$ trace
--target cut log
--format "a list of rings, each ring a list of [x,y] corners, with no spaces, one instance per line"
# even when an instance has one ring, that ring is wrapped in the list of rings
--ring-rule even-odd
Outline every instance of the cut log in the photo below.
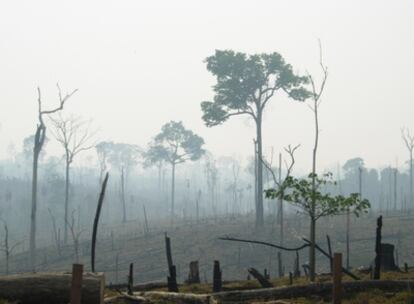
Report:
[[[27,274],[4,276],[0,276],[0,298],[12,301],[16,301],[27,304],[38,304],[47,302],[57,304],[65,304],[69,303],[72,277],[71,273],[31,273]],[[84,273],[82,283],[81,303],[88,304],[103,303],[105,281],[103,273]]]

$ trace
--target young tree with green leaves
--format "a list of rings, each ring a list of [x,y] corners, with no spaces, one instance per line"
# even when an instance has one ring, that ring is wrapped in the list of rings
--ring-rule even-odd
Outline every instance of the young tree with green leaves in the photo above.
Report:
[[[279,188],[273,188],[266,190],[266,197],[274,199],[281,199],[290,203],[303,213],[310,217],[311,225],[314,229],[314,236],[316,236],[316,221],[322,217],[344,214],[350,212],[357,216],[366,211],[370,208],[370,202],[366,199],[362,199],[358,193],[353,193],[348,196],[338,195],[333,195],[325,190],[330,185],[336,185],[336,182],[332,181],[332,173],[327,173],[320,177],[311,173],[305,178],[296,178],[288,175]],[[309,245],[315,245],[315,240]],[[313,264],[315,268],[315,260]]]
[[[202,101],[201,106],[203,114],[202,118],[208,127],[219,125],[223,123],[232,116],[243,115],[249,115],[254,121],[256,125],[257,157],[257,193],[256,216],[256,227],[264,226],[263,194],[262,131],[263,114],[267,104],[277,92],[284,92],[293,100],[303,101],[309,97],[309,92],[302,86],[308,83],[308,77],[299,76],[294,73],[291,65],[285,62],[282,56],[277,53],[248,55],[230,50],[216,50],[215,54],[206,59],[207,68],[216,78],[217,83],[213,88],[215,93],[214,101]]]
[[[322,79],[319,86],[316,83],[313,76],[308,73],[307,77],[309,81],[311,89],[310,96],[310,105],[308,105],[312,112],[314,117],[314,123],[315,131],[314,144],[312,154],[312,171],[311,175],[312,179],[312,185],[313,191],[316,191],[317,183],[316,179],[317,177],[316,168],[317,156],[317,152],[319,144],[319,107],[322,101],[321,97],[324,91],[326,83],[328,76],[328,68],[324,64],[322,58],[322,47],[319,39],[320,62],[319,62],[322,72]],[[309,254],[310,264],[310,277],[311,281],[315,281],[315,244],[316,232],[315,221],[311,221],[310,226],[310,250]],[[314,214],[316,211],[315,209],[317,204],[316,199],[317,199],[316,195],[311,196],[313,199],[311,203],[311,210]]]
[[[171,121],[162,126],[161,131],[150,144],[148,149],[144,156],[148,163],[149,162],[155,164],[162,160],[171,164],[172,169],[171,182],[171,219],[173,222],[174,214],[175,192],[175,170],[177,165],[189,161],[194,161],[200,159],[205,152],[203,148],[204,140],[199,136],[184,127],[181,121],[177,122],[175,121]]]

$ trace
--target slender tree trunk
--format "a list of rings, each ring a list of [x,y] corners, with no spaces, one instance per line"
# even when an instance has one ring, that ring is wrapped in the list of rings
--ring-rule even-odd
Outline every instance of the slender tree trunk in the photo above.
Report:
[[[397,167],[394,171],[394,209],[396,212],[397,208],[397,176],[398,170]]]
[[[10,252],[8,240],[8,228],[6,223],[5,225],[5,242],[4,247],[6,258],[6,275],[10,274],[9,273],[9,262]]]
[[[256,122],[257,140],[257,190],[256,223],[256,227],[264,227],[264,221],[263,198],[263,179],[262,146],[262,112],[258,110]]]
[[[350,270],[350,212],[348,208],[346,216],[346,269]]]
[[[316,264],[315,253],[316,231],[316,221],[315,217],[316,203],[316,199],[315,195],[316,191],[316,158],[318,145],[319,135],[318,107],[317,101],[315,101],[314,106],[315,132],[315,138],[313,151],[312,164],[312,194],[311,207],[310,238],[310,252],[309,256],[310,264],[310,280],[313,281],[315,280],[315,274]]]
[[[279,209],[278,214],[279,212],[280,231],[280,245],[283,246],[284,240],[284,220],[283,199],[281,198],[279,198]],[[282,160],[282,156],[280,152],[279,157],[279,185],[281,185],[281,174]]]
[[[70,163],[67,155],[66,159],[65,178],[65,194],[64,219],[65,223],[64,224],[64,242],[65,246],[67,244],[68,236],[68,217],[69,199],[69,195],[70,175]]]
[[[408,208],[413,208],[413,153],[411,148],[410,153],[410,164],[409,168],[410,172],[410,207]]]
[[[172,166],[172,172],[171,179],[172,177],[171,188],[171,222],[172,224],[174,219],[175,197],[175,167],[176,165],[173,161]]]
[[[258,201],[258,178],[257,180],[258,174],[257,175],[258,166],[257,147],[257,142],[254,138],[253,140],[254,146],[254,195],[255,211],[257,211]]]
[[[39,139],[41,131],[39,126],[35,138],[35,142],[33,158],[32,184],[32,194],[31,201],[32,199],[31,210],[31,218],[30,241],[30,269],[35,272],[36,256],[36,223],[37,201],[37,191],[38,169],[38,164],[39,156],[41,149],[41,144],[39,144]]]
[[[278,211],[280,227],[280,246],[283,246],[284,242],[284,222],[283,199],[279,197],[279,211]],[[278,252],[279,266],[279,273],[282,277],[283,275],[283,261],[282,252],[280,251]],[[281,177],[282,171],[281,173],[282,161],[282,155],[283,154],[279,153],[279,185],[281,185]]]
[[[123,222],[124,224],[127,220],[126,215],[126,209],[125,192],[125,172],[123,167],[121,170],[121,197],[123,208]]]

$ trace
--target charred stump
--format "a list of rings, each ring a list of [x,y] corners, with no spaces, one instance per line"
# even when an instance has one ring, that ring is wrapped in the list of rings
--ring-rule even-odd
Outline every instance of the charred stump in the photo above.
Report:
[[[218,260],[214,261],[213,278],[213,292],[220,292],[222,289],[222,272],[220,268],[220,264]]]
[[[198,261],[191,261],[189,265],[189,273],[187,281],[188,284],[196,284],[200,283],[199,269],[199,265]]]

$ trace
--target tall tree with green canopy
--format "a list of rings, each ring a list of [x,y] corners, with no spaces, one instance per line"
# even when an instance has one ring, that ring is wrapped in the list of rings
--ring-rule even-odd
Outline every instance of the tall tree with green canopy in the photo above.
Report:
[[[207,68],[216,78],[217,83],[212,87],[215,93],[214,101],[202,101],[201,106],[203,114],[202,118],[208,127],[219,125],[223,123],[232,116],[243,115],[250,115],[255,122],[256,126],[257,154],[257,187],[256,226],[260,227],[264,225],[263,193],[262,135],[262,124],[265,107],[275,94],[280,91],[286,93],[289,98],[299,101],[303,101],[311,95],[303,86],[308,83],[308,78],[304,76],[299,76],[294,73],[291,65],[285,62],[282,56],[277,53],[248,55],[230,50],[216,50],[215,54],[206,59]]]
[[[204,144],[204,140],[199,136],[195,134],[190,130],[186,129],[181,122],[171,121],[162,126],[161,131],[150,144],[145,156],[146,160],[154,164],[162,160],[167,162],[172,165],[171,198],[171,221],[174,217],[175,189],[175,169],[177,165],[189,161],[194,161],[200,159],[205,152],[205,151],[202,147]]]

